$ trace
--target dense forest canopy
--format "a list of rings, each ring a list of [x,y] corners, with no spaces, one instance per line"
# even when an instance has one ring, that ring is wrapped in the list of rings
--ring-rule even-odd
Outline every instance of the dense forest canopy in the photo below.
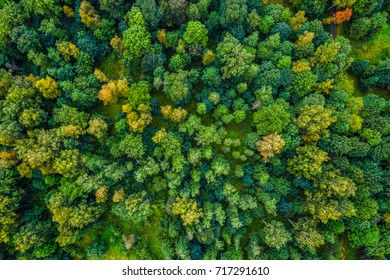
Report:
[[[388,25],[390,2],[383,0],[134,0],[0,0],[0,259],[390,259],[390,114],[388,97],[390,90],[390,29]]]

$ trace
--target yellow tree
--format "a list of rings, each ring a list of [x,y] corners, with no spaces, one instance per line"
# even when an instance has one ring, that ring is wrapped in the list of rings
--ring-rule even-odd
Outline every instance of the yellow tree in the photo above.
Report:
[[[202,209],[198,208],[197,205],[196,201],[192,199],[184,197],[180,198],[181,197],[177,197],[172,207],[172,212],[176,215],[180,215],[184,225],[196,224],[200,221],[199,220],[203,215]]]
[[[302,26],[307,20],[307,18],[305,16],[305,11],[298,11],[294,16],[290,18],[290,26],[293,31],[297,31],[298,29],[302,27]]]
[[[93,6],[87,1],[83,0],[81,3],[79,11],[79,14],[82,22],[88,27],[90,27],[98,25],[100,22],[100,17],[96,12]]]
[[[66,16],[69,17],[74,17],[74,12],[72,8],[66,5],[63,6],[63,11]]]
[[[304,47],[312,43],[315,36],[316,35],[312,32],[305,31],[302,35],[299,36],[297,41],[295,42],[295,46],[298,47]]]
[[[58,84],[54,79],[49,76],[46,76],[46,78],[43,78],[39,80],[35,83],[35,87],[41,92],[44,97],[50,99],[54,99],[60,96],[61,94],[58,88]]]
[[[294,73],[298,73],[307,72],[311,70],[310,63],[306,61],[300,60],[299,61],[293,62],[293,64],[292,69]]]
[[[327,137],[330,132],[326,129],[337,120],[336,116],[332,116],[332,110],[325,108],[320,105],[314,105],[312,106],[306,105],[300,110],[300,114],[295,122],[298,127],[303,130],[304,136],[303,134],[302,139],[309,142],[312,141],[318,141],[322,137]]]
[[[117,51],[121,54],[123,53],[125,47],[123,43],[121,38],[116,35],[111,39],[110,44],[113,49]]]
[[[104,203],[107,199],[108,191],[108,187],[104,185],[103,186],[96,190],[95,194],[96,202],[99,203]]]
[[[204,65],[209,65],[213,63],[215,59],[215,55],[213,51],[209,50],[204,54],[204,55],[202,59],[202,61]]]
[[[76,58],[78,57],[80,53],[80,49],[75,45],[72,43],[64,41],[65,42],[60,42],[56,43],[56,46],[58,50],[63,56],[65,61],[67,62],[69,61],[71,57]]]
[[[102,101],[104,105],[117,102],[119,97],[123,97],[127,95],[126,94],[129,88],[128,89],[128,84],[126,78],[121,79],[123,80],[110,81],[109,83],[103,85],[101,89],[98,94],[98,98]]]
[[[98,139],[100,139],[104,137],[107,133],[108,126],[106,122],[99,118],[97,118],[89,121],[89,126],[86,132],[94,136]]]
[[[100,70],[96,68],[95,67],[94,73],[95,77],[101,82],[106,82],[104,83],[108,82],[108,79],[106,75]]]
[[[279,154],[283,148],[285,144],[285,142],[281,136],[277,133],[272,133],[257,142],[256,143],[257,148],[260,154],[261,154],[265,161],[269,161],[267,160],[272,157],[276,154]]]

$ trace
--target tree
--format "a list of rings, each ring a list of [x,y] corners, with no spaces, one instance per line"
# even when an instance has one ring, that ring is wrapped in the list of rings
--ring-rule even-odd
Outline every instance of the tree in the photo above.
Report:
[[[300,28],[301,28],[303,24],[307,21],[307,18],[305,16],[305,11],[299,11],[292,17],[291,17],[289,22],[292,30],[295,31],[296,31]]]
[[[326,243],[323,237],[317,230],[315,221],[307,218],[300,218],[297,223],[289,222],[293,225],[294,229],[294,236],[298,243],[300,248],[304,248],[305,247],[311,250],[315,250],[318,247]]]
[[[221,21],[223,26],[227,27],[231,25],[242,25],[247,17],[247,12],[248,14],[246,2],[245,0],[225,0],[227,1],[223,1],[221,6],[220,7]]]
[[[69,61],[71,57],[76,58],[79,56],[80,52],[80,50],[77,46],[70,42],[62,41],[63,42],[58,42],[57,41],[56,46],[58,50],[63,56],[66,62],[70,62]]]
[[[144,190],[143,192],[137,193],[129,196],[123,203],[124,209],[124,213],[122,213],[126,215],[120,215],[120,217],[128,221],[132,221],[136,224],[138,224],[144,222],[149,218],[152,213],[150,202],[147,198],[146,192]],[[121,205],[123,204],[118,204]]]
[[[343,11],[339,11],[333,14],[333,23],[338,25],[346,21],[350,20],[350,19],[352,15],[352,10],[348,8],[347,8]]]
[[[112,17],[115,19],[120,19],[123,15],[126,10],[124,7],[126,5],[124,0],[99,0],[99,6],[102,11],[105,11],[109,13],[111,17]]]
[[[118,98],[126,96],[128,92],[128,84],[126,78],[124,78],[121,80],[110,81],[108,84],[104,84],[98,94],[98,98],[102,101],[104,105],[117,102]]]
[[[54,79],[49,76],[46,76],[46,78],[43,78],[39,80],[35,83],[35,87],[41,92],[44,97],[50,99],[54,99],[60,96],[62,94],[61,93],[58,88],[58,84]]]
[[[200,126],[200,127],[197,133],[196,132],[195,140],[197,144],[203,146],[207,146],[211,144],[212,143],[220,143],[222,139],[226,134],[226,132],[223,128],[219,129],[214,125],[209,125],[211,126]]]
[[[115,203],[121,202],[124,201],[125,197],[125,193],[122,187],[121,189],[117,190],[114,191],[114,193],[112,201]]]
[[[266,226],[265,226],[264,230],[265,234],[265,241],[267,245],[271,247],[276,247],[274,248],[279,249],[285,245],[288,241],[292,240],[291,234],[286,230],[284,225],[280,222],[274,220],[268,223],[264,222]]]
[[[212,66],[210,67],[205,68],[202,74],[201,79],[203,83],[209,86],[217,87],[221,84],[222,80],[220,76],[218,68]]]
[[[56,173],[53,167],[54,160],[59,156],[61,149],[61,141],[55,130],[34,130],[29,134],[29,138],[20,140],[16,143],[15,147],[18,157],[23,163],[19,166],[18,171],[24,173],[22,175],[30,176],[29,175],[33,169],[38,169],[45,174],[49,174]]]
[[[86,132],[94,136],[98,139],[100,139],[104,138],[107,134],[108,128],[108,124],[103,120],[99,118],[94,118],[96,119],[91,119],[88,124],[89,124],[89,126]]]
[[[186,71],[180,70],[176,73],[171,73],[165,72],[164,75],[164,86],[163,90],[168,96],[175,104],[187,102],[190,96],[190,85],[188,79],[188,72]]]
[[[186,10],[187,12],[188,1],[186,0],[166,0],[159,3],[162,8],[167,22],[171,24],[179,25],[185,22],[187,15]]]
[[[215,55],[213,51],[209,50],[207,51],[206,51],[202,59],[203,64],[205,65],[209,65],[213,63],[215,59]]]
[[[81,3],[79,13],[81,20],[87,27],[97,26],[100,22],[100,17],[96,12],[94,8],[88,1],[84,0]]]
[[[60,8],[55,0],[22,0],[21,2],[26,12],[31,13],[38,15],[43,15],[58,14],[60,10]]]
[[[169,63],[169,67],[171,70],[176,72],[180,70],[183,70],[185,66],[186,66],[188,62],[183,55],[179,54],[176,54],[172,56]]]
[[[43,110],[36,109],[32,108],[33,109],[24,109],[19,118],[19,122],[23,125],[28,128],[31,128],[37,126],[45,121],[47,115],[45,111]]]
[[[328,160],[329,158],[326,152],[323,151],[314,145],[307,145],[305,146],[301,146],[296,149],[297,154],[293,159],[288,159],[288,163],[287,170],[299,178],[313,179],[317,175],[321,173],[322,169],[322,163]]]
[[[145,150],[144,146],[142,142],[142,136],[138,134],[127,134],[120,142],[113,144],[110,150],[111,154],[115,157],[119,157],[125,155],[129,158],[136,158],[134,159],[141,158],[145,154]]]
[[[62,108],[55,108],[53,112],[53,120],[57,123],[64,125],[78,125],[84,128],[87,126],[87,122],[89,117],[89,114],[85,112],[81,111],[80,111],[74,107],[68,106],[69,105],[64,105],[60,107]]]
[[[34,247],[42,246],[45,242],[45,238],[50,230],[50,223],[46,222],[39,221],[35,221],[27,224],[21,227],[19,231],[14,236],[15,249],[23,253]]]
[[[124,50],[123,54],[126,60],[130,61],[136,58],[140,58],[151,49],[151,34],[147,29],[145,21],[139,8],[133,7],[126,17],[127,17],[130,24],[129,28],[124,31],[123,36],[123,40]]]
[[[260,109],[253,114],[253,119],[256,125],[257,130],[260,135],[267,135],[270,133],[281,133],[286,126],[290,123],[290,113],[287,112],[285,106],[282,104],[277,103],[273,103],[269,105]]]
[[[51,195],[48,201],[48,207],[52,214],[52,221],[58,223],[58,228],[59,234],[56,240],[60,245],[60,246],[64,246],[75,243],[80,236],[80,232],[79,230],[84,228],[88,225],[96,221],[101,216],[104,211],[102,207],[98,206],[93,206],[89,205],[84,201],[74,206],[69,205],[66,197],[60,192],[56,192]]]
[[[263,139],[256,142],[256,145],[259,152],[262,156],[265,161],[269,161],[267,160],[272,157],[276,154],[279,154],[283,148],[285,144],[285,142],[281,136],[277,133],[272,133],[263,138]]]
[[[317,48],[310,61],[312,66],[315,66],[319,64],[328,64],[333,62],[336,58],[336,56],[341,46],[339,42],[328,42],[326,43],[321,45]]]
[[[311,70],[310,64],[307,62],[299,60],[300,61],[293,62],[292,67],[293,72],[296,73],[307,72]]]
[[[65,4],[62,8],[62,10],[66,16],[67,17],[74,17],[75,14],[73,9],[70,7],[66,5]]]
[[[186,110],[180,107],[176,108],[173,108],[169,105],[165,106],[161,106],[161,111],[164,117],[173,121],[174,122],[179,123],[183,121],[186,117],[188,113]]]
[[[207,47],[208,36],[207,38],[208,31],[204,25],[201,22],[197,21],[188,21],[186,29],[183,35],[183,37],[186,43],[191,44],[199,44],[203,47]]]
[[[330,132],[326,129],[333,123],[338,119],[334,116],[332,116],[332,111],[323,107],[319,105],[312,105],[314,106],[305,105],[300,111],[300,115],[296,118],[295,122],[298,127],[303,130],[304,136],[303,134],[302,139],[308,142],[314,141],[318,141],[322,137],[328,137]]]
[[[311,44],[312,43],[315,36],[315,34],[306,30],[303,34],[299,36],[297,41],[295,42],[295,46],[298,48],[302,48],[307,46]]]
[[[22,193],[19,188],[12,187],[12,184],[16,183],[15,179],[9,172],[2,168],[0,180],[2,184],[2,188],[0,190],[0,239],[0,244],[9,242],[13,234],[15,228],[18,224],[18,215],[16,211],[19,206],[20,201]]]
[[[384,109],[386,105],[386,101],[382,98],[377,95],[373,94],[368,94],[363,97],[363,116],[374,115],[379,115]]]
[[[161,18],[163,15],[163,11],[160,6],[159,8],[157,5],[155,0],[137,0],[135,4],[135,5],[139,7],[145,19],[148,23],[152,30],[158,28],[159,23]]]
[[[127,93],[128,100],[128,104],[133,108],[136,108],[138,105],[143,104],[149,104],[150,100],[150,87],[149,83],[144,81],[140,81],[140,82],[132,84],[129,89]]]
[[[122,109],[124,113],[126,113],[127,122],[130,127],[131,131],[136,132],[143,132],[147,125],[151,124],[152,118],[151,113],[151,109],[150,105],[146,104],[141,104],[137,106],[137,107],[133,109],[127,104],[122,106]]]
[[[304,72],[299,72],[292,76],[291,89],[291,91],[297,95],[302,98],[303,97],[308,94],[314,89],[317,84],[318,76],[309,71],[302,71]],[[296,65],[296,67],[298,67],[304,67],[297,71],[299,71],[305,70],[309,69],[307,65],[307,64],[300,65]],[[298,69],[296,68],[295,67],[295,72]]]
[[[11,38],[17,45],[18,50],[22,53],[27,53],[30,51],[34,52],[40,50],[42,47],[39,39],[39,35],[38,32],[33,29],[30,29],[23,25],[17,27],[12,30],[12,33]]]
[[[255,58],[253,54],[245,49],[235,37],[228,33],[225,36],[223,41],[218,44],[217,49],[217,55],[223,64],[221,68],[223,73],[222,79],[243,76],[246,71],[248,71],[251,65],[250,65]]]
[[[172,206],[172,213],[176,215],[180,215],[181,219],[183,220],[183,224],[186,225],[196,224],[200,221],[199,220],[203,215],[202,209],[198,208],[197,206],[197,202],[194,200],[189,198],[183,197],[176,197],[176,199],[173,205]]]
[[[77,149],[74,149],[70,150],[64,150],[60,151],[59,155],[53,160],[53,164],[52,166],[54,173],[57,173],[67,178],[68,177],[73,177],[77,175],[80,171],[80,153]]]

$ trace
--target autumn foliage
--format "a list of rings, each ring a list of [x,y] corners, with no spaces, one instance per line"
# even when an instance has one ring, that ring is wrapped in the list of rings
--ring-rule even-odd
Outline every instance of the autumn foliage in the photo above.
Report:
[[[336,24],[340,24],[346,21],[350,20],[350,19],[352,15],[352,10],[348,8],[346,8],[345,11],[339,11],[333,14],[333,22]]]
[[[106,105],[110,103],[115,103],[118,99],[120,97],[124,97],[126,94],[128,90],[128,84],[126,79],[125,78],[121,80],[111,81],[108,83],[103,85],[101,89],[98,94],[98,98]]]

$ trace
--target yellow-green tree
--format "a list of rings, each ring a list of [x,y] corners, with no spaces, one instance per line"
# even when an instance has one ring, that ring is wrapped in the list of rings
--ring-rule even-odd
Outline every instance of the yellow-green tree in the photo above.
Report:
[[[81,3],[79,11],[79,14],[82,22],[88,27],[97,26],[100,22],[100,17],[96,12],[94,8],[88,1],[84,0]]]
[[[303,177],[307,179],[313,179],[317,175],[321,173],[322,169],[322,163],[328,160],[329,158],[326,152],[323,151],[314,145],[308,145],[296,148],[297,154],[294,158],[288,160],[287,170],[291,173],[295,175],[299,178]]]
[[[327,128],[337,120],[336,116],[333,116],[331,110],[327,109],[320,105],[314,105],[310,106],[306,104],[300,111],[300,115],[295,120],[296,125],[303,131],[302,139],[308,142],[318,141],[322,137],[326,137],[330,134]]]
[[[50,99],[54,99],[60,96],[61,94],[60,90],[58,88],[58,83],[54,79],[49,76],[46,76],[46,78],[43,78],[39,80],[35,83],[35,87],[41,92],[44,97]]]
[[[177,197],[172,207],[172,212],[176,215],[180,215],[181,219],[183,220],[183,224],[186,225],[196,224],[200,221],[199,220],[203,215],[202,209],[201,209],[197,207],[197,203],[195,200],[185,197]]]

